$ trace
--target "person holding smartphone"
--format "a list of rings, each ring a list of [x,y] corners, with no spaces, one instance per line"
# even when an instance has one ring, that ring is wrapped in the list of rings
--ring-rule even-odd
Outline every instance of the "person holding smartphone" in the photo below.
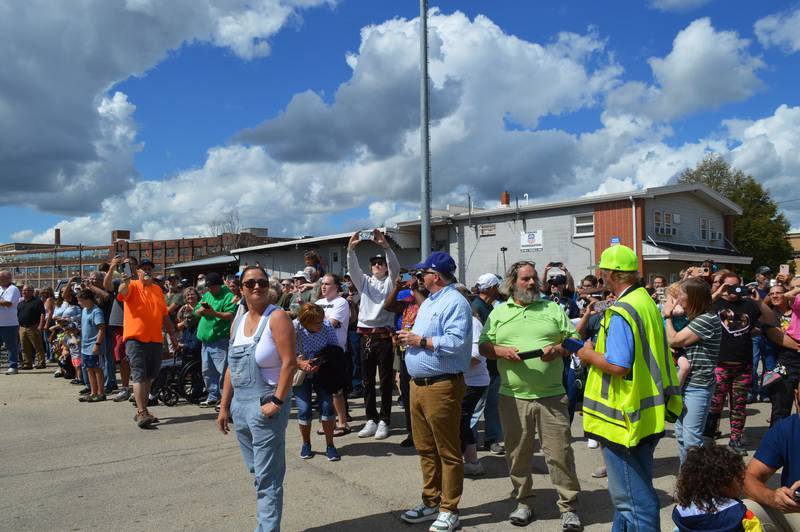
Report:
[[[197,327],[197,337],[202,343],[201,353],[202,371],[205,387],[208,395],[206,399],[200,403],[200,408],[208,408],[215,407],[219,401],[225,360],[227,356],[231,323],[237,311],[237,305],[234,301],[234,295],[224,283],[220,274],[213,272],[206,275],[206,283],[207,291],[202,297],[194,312],[200,318]]]
[[[570,353],[560,345],[567,338],[579,338],[577,331],[558,303],[540,297],[539,279],[533,262],[519,261],[511,266],[499,288],[509,299],[494,308],[487,319],[480,337],[479,353],[487,358],[498,360],[498,371],[501,377],[499,409],[511,482],[517,507],[509,516],[509,521],[515,526],[526,526],[533,518],[532,464],[534,427],[538,426],[539,437],[552,482],[558,493],[558,508],[561,514],[562,530],[578,531],[583,529],[576,507],[580,485],[577,475],[572,447],[567,398],[563,382],[564,359]]]

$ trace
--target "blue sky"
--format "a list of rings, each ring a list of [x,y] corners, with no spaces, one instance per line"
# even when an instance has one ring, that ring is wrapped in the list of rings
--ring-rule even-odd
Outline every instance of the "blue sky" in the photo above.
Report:
[[[0,111],[13,108],[8,124],[25,124],[21,132],[0,126],[8,148],[0,153],[6,183],[18,183],[0,206],[0,241],[46,239],[55,225],[61,227],[67,241],[107,242],[112,228],[132,229],[137,237],[192,236],[203,233],[204,224],[234,209],[246,225],[268,226],[273,234],[320,234],[406,218],[416,213],[418,125],[413,68],[418,2],[264,0],[220,5],[210,0],[204,16],[180,15],[198,4],[144,0],[88,3],[82,10],[53,9],[46,1],[15,9],[0,24],[0,45],[21,57],[0,80]],[[706,153],[716,151],[766,184],[777,197],[791,199],[798,170],[800,114],[797,87],[800,5],[745,1],[659,0],[651,2],[431,2],[433,103],[434,202],[454,203],[470,193],[484,203],[497,200],[499,186],[540,198],[564,178],[576,184],[562,192],[571,195],[663,184],[682,167],[692,166]],[[40,39],[61,44],[66,54],[13,35],[46,30]],[[142,22],[139,36],[107,22],[126,18]],[[800,226],[800,202],[783,204],[795,228]],[[13,78],[30,70],[29,61],[51,76]],[[45,104],[30,95],[45,93]],[[102,40],[104,31],[119,38]],[[251,28],[246,20],[264,22]]]

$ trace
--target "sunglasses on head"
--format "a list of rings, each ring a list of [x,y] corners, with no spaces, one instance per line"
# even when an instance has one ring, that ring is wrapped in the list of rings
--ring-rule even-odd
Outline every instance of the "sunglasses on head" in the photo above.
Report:
[[[264,278],[260,278],[258,279],[250,279],[243,282],[243,286],[251,290],[257,285],[262,288],[265,288],[269,286],[269,280]]]

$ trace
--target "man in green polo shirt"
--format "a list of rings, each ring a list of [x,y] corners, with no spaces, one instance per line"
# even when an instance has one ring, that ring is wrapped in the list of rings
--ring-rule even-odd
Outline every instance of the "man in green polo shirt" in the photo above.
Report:
[[[552,482],[558,493],[558,507],[562,517],[562,530],[579,532],[583,528],[575,509],[580,486],[576,473],[568,413],[568,402],[562,382],[563,358],[570,354],[560,345],[567,337],[580,338],[559,304],[539,298],[539,283],[534,263],[521,261],[511,266],[501,286],[501,292],[509,296],[507,301],[494,308],[487,320],[480,338],[479,352],[488,358],[497,359],[501,380],[499,408],[506,449],[506,456],[513,488],[512,495],[518,506],[509,516],[510,523],[525,527],[532,519],[532,471],[533,439],[538,426],[540,441]],[[539,356],[528,358],[524,352],[542,350]]]
[[[201,357],[202,363],[202,372],[207,394],[207,399],[199,404],[204,408],[213,407],[218,404],[221,393],[221,387],[224,365],[227,354],[231,323],[237,310],[237,304],[233,301],[234,295],[224,284],[221,276],[217,273],[209,273],[205,278],[207,290],[195,309],[195,314],[200,317],[197,329],[197,337],[202,343]]]

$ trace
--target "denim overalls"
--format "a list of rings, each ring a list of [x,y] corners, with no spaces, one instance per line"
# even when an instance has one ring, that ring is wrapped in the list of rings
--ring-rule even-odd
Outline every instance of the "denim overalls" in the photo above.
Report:
[[[263,314],[263,318],[250,344],[229,347],[228,362],[234,394],[231,409],[237,437],[246,467],[253,474],[257,495],[257,520],[256,532],[279,531],[282,511],[283,495],[282,485],[285,474],[285,436],[291,404],[291,391],[283,398],[284,404],[275,416],[268,418],[262,415],[260,401],[262,397],[272,395],[276,388],[265,383],[255,360],[256,347],[269,321],[269,315],[279,307],[270,305]],[[238,331],[238,320],[234,325],[234,331]]]

